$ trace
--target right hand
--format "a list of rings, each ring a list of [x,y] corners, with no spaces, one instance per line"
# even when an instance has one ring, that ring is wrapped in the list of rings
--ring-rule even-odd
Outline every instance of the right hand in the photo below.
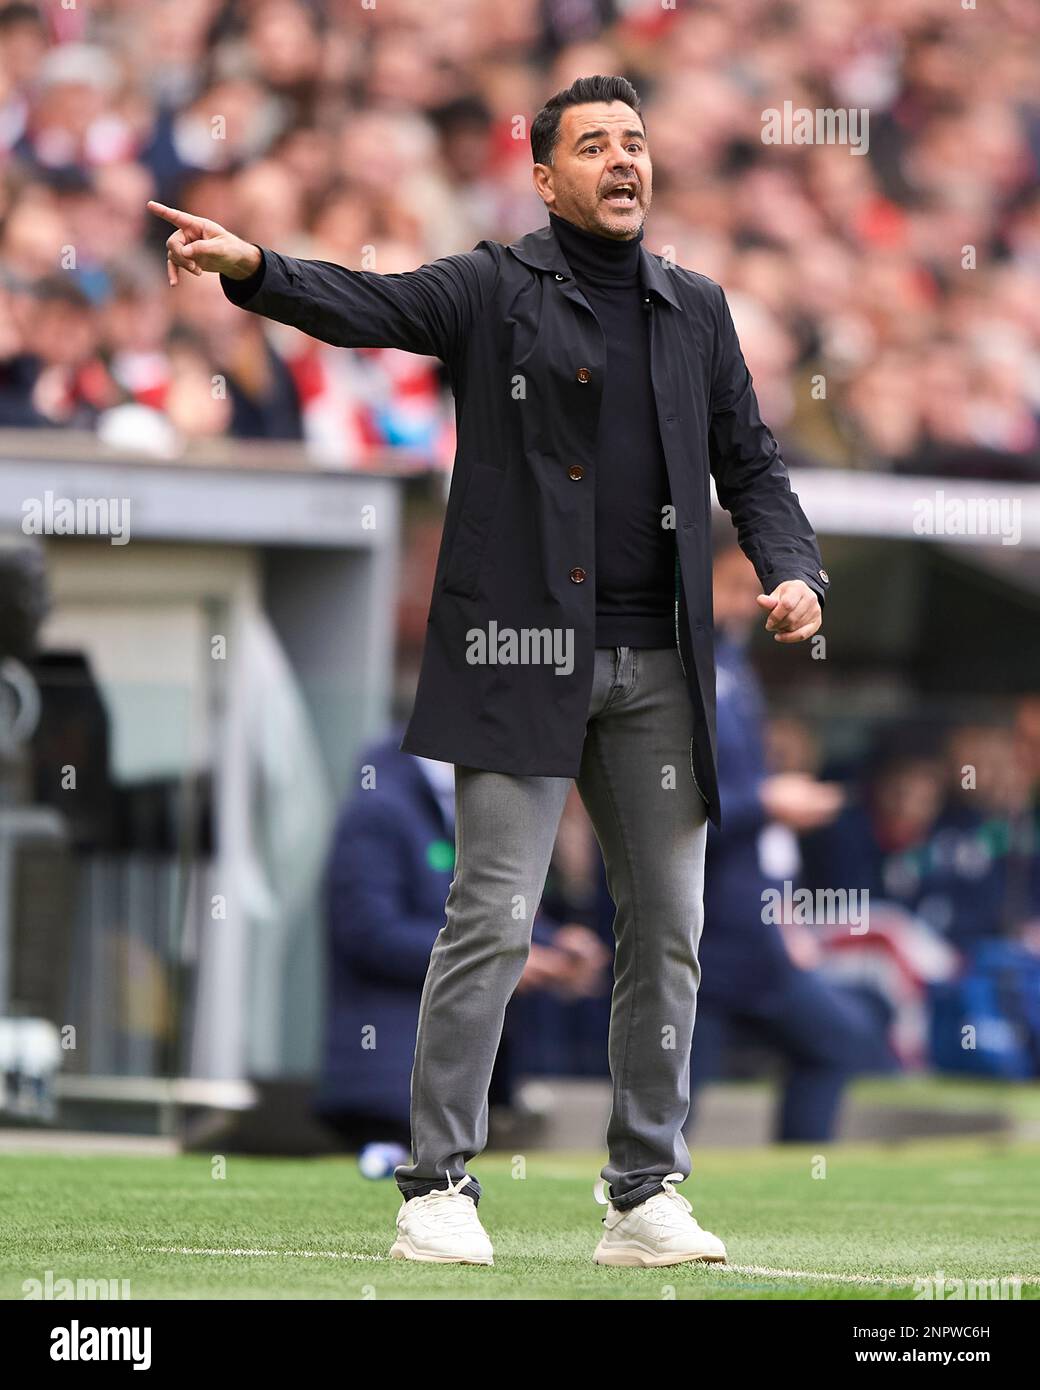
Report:
[[[221,273],[232,279],[245,279],[259,268],[261,255],[257,246],[238,237],[213,221],[149,200],[147,208],[178,228],[167,240],[168,279],[171,286],[179,285],[178,270],[183,268],[196,276],[204,272]]]
[[[785,825],[796,831],[808,831],[829,823],[841,810],[845,800],[845,792],[839,784],[822,782],[806,774],[792,772],[769,776],[761,783],[760,794],[763,806],[769,819]]]

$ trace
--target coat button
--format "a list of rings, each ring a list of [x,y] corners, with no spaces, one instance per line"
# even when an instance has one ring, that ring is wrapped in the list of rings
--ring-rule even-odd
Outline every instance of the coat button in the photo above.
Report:
[[[583,568],[575,567],[570,572],[570,579],[575,583],[583,583],[586,577],[586,572]]]
[[[577,370],[576,377],[578,382],[582,384],[588,383],[591,379],[591,373],[588,368],[582,367]]]
[[[823,581],[825,583],[829,583],[829,577],[825,569],[820,569],[818,572],[819,576]]]
[[[561,273],[556,273],[554,277],[556,281],[563,281],[566,277]]]
[[[568,475],[571,480],[581,480],[584,475],[584,468],[580,465],[571,465],[568,470]]]

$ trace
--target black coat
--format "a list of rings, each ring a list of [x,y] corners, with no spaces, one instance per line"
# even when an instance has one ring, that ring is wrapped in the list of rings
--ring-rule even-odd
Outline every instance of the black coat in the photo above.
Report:
[[[607,351],[603,333],[547,225],[507,247],[489,240],[406,273],[356,272],[325,261],[295,259],[263,248],[266,268],[258,291],[220,277],[231,301],[334,345],[392,347],[439,357],[448,367],[456,399],[458,443],[437,566],[417,698],[401,748],[431,758],[514,774],[576,776],[580,766],[592,680],[595,636],[594,463]],[[709,472],[766,593],[786,578],[803,578],[823,599],[828,580],[812,528],[797,502],[774,437],[763,423],[723,292],[715,282],[640,248],[641,275],[650,322],[651,372],[676,521],[676,635],[696,718],[690,766],[715,825],[721,824],[716,761]],[[573,669],[567,675],[551,662],[471,664],[468,633],[495,629],[572,631]]]

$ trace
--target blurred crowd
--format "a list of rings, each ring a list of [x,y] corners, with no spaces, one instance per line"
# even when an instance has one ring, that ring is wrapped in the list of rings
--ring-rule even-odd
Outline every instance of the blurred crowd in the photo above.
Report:
[[[302,441],[319,467],[450,467],[454,443],[450,397],[440,363],[390,350],[337,350],[231,307],[211,275],[168,289],[162,246],[171,229],[145,210],[149,197],[209,217],[262,246],[378,272],[404,271],[491,238],[507,242],[547,221],[530,181],[529,122],[544,100],[582,73],[623,72],[641,92],[655,173],[646,245],[725,285],[764,412],[792,463],[1026,477],[1040,470],[1040,9],[1028,0],[991,0],[972,8],[941,0],[756,0],[663,4],[658,0],[446,0],[378,0],[93,0],[88,6],[18,0],[0,5],[0,426],[89,428],[111,443],[167,456],[210,436]],[[792,107],[868,110],[867,148],[762,143],[762,113]]]
[[[896,903],[913,912],[959,950],[969,953],[984,941],[1011,940],[1040,952],[1040,696],[1024,696],[1008,708],[1000,722],[954,724],[950,729],[880,728],[858,774],[849,780],[849,796],[840,814],[826,827],[807,835],[803,842],[804,877],[815,887],[857,884],[875,899]],[[795,733],[774,725],[775,755],[787,747],[792,765],[812,772],[816,745],[806,729],[794,722]]]

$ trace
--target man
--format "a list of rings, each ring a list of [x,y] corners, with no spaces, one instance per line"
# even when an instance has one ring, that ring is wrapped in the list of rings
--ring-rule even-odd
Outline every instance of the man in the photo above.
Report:
[[[782,643],[806,640],[819,628],[827,577],[773,437],[762,422],[724,296],[716,283],[648,253],[640,243],[652,193],[652,166],[637,93],[622,77],[581,78],[550,100],[532,123],[533,179],[552,221],[508,247],[489,241],[406,274],[384,275],[292,258],[249,244],[207,220],[150,203],[179,229],[167,241],[172,283],[181,269],[222,272],[225,292],[240,305],[342,346],[393,346],[438,356],[447,364],[456,397],[458,443],[415,706],[402,747],[456,765],[456,871],[424,988],[412,1081],[413,1164],[395,1173],[403,1196],[394,1255],[423,1260],[492,1263],[492,1248],[476,1212],[482,1189],[464,1166],[487,1142],[487,1093],[507,1000],[520,978],[564,800],[575,777],[603,851],[617,913],[615,979],[608,1050],[614,1090],[599,1197],[608,1208],[595,1260],[616,1265],[725,1259],[724,1243],[700,1227],[673,1183],[689,1175],[690,1159],[681,1131],[689,1103],[689,1056],[697,991],[706,819],[720,820],[714,740],[709,471],[762,583],[766,625]]]

